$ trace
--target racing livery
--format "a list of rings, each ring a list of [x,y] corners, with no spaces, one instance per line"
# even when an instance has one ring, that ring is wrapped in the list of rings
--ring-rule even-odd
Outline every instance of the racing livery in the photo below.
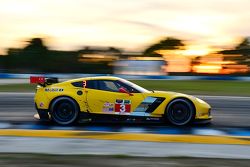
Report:
[[[30,82],[38,84],[34,100],[36,108],[38,112],[35,117],[42,120],[51,120],[60,125],[68,125],[77,122],[101,121],[118,122],[168,122],[174,125],[179,126],[186,125],[195,121],[202,121],[206,122],[211,120],[210,109],[211,109],[210,105],[200,99],[189,95],[167,91],[150,91],[122,78],[106,76],[104,77],[89,77],[70,80],[63,82],[58,82],[57,78],[33,77],[30,78]]]

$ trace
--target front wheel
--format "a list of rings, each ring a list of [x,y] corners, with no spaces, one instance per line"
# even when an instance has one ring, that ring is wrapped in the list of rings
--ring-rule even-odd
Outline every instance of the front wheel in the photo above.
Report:
[[[67,125],[71,124],[75,122],[77,118],[79,113],[79,109],[78,106],[74,100],[68,97],[59,97],[52,103],[50,111],[52,120],[56,123],[60,125]]]
[[[177,126],[181,126],[186,125],[192,122],[195,116],[195,110],[192,104],[188,100],[184,99],[176,99],[169,103],[169,104],[166,110],[166,117],[168,121],[172,124]]]

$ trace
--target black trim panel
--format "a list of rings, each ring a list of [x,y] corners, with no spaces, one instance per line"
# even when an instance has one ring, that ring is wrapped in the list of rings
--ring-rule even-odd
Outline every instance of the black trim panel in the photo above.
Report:
[[[150,105],[149,106],[147,110],[144,112],[148,113],[151,113],[166,99],[162,97],[156,97],[157,99]]]

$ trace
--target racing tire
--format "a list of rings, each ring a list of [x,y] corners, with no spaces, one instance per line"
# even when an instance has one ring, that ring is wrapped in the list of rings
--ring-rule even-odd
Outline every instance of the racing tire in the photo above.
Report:
[[[194,120],[195,116],[195,109],[192,103],[185,99],[176,99],[172,101],[168,104],[166,111],[165,116],[167,120],[167,121],[176,126],[183,126],[189,124]]]
[[[69,125],[73,123],[77,120],[79,113],[79,108],[76,102],[72,99],[68,97],[60,97],[56,99],[55,99],[52,104],[50,108],[50,112],[52,120],[57,124],[62,125]]]

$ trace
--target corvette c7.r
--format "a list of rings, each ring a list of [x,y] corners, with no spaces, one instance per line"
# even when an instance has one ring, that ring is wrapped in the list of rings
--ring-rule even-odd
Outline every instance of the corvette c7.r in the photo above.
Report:
[[[167,91],[150,91],[122,78],[105,76],[103,77],[91,77],[75,79],[58,83],[57,78],[33,77],[30,78],[31,83],[38,83],[35,96],[35,105],[38,112],[34,117],[44,120],[51,120],[60,125],[68,125],[78,121],[81,122],[92,121],[125,122],[168,122],[177,126],[186,125],[195,121],[202,121],[206,122],[211,120],[210,112],[211,108],[209,104],[198,98],[189,95]]]

